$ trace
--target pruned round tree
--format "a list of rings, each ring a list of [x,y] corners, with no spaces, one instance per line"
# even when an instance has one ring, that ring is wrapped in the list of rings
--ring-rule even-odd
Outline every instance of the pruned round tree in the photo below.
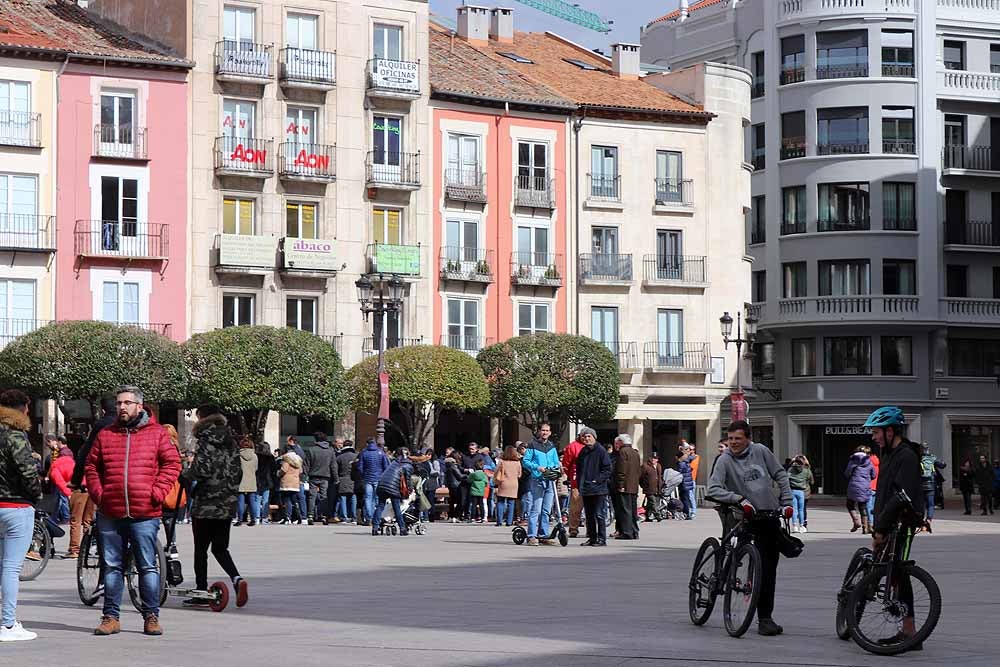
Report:
[[[189,396],[192,404],[213,403],[235,416],[237,429],[258,441],[262,440],[269,411],[298,415],[321,416],[334,421],[342,418],[346,407],[343,367],[339,356],[331,344],[310,333],[294,329],[263,326],[240,326],[220,329],[194,335],[182,346],[190,377]]]
[[[561,433],[569,422],[600,422],[614,419],[619,397],[619,373],[616,359],[604,345],[589,338],[567,334],[540,334],[528,336],[519,336],[483,349],[477,357],[490,389],[489,414],[498,417],[512,417],[534,432],[543,421],[551,422],[555,435]]]
[[[89,402],[95,420],[100,417],[100,399],[120,385],[127,384],[140,387],[149,402],[184,401],[188,376],[179,344],[157,333],[131,326],[92,321],[62,321],[45,326],[19,337],[0,352],[0,385],[18,387],[39,398],[54,398],[62,410],[66,400],[82,399]]]
[[[385,368],[388,375],[390,396],[405,417],[407,431],[405,435],[412,450],[422,446],[445,410],[472,411],[484,409],[490,397],[483,372],[476,360],[463,351],[441,346],[408,346],[390,349],[384,353]],[[374,413],[378,408],[377,358],[372,357],[357,364],[346,372],[348,385],[356,409]]]

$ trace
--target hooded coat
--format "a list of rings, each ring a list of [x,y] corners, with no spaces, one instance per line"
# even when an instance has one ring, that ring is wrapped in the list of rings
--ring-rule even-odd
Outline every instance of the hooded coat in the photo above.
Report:
[[[291,451],[282,456],[280,467],[279,490],[289,492],[293,491],[298,492],[300,488],[300,483],[302,472],[302,460],[300,456],[294,452]]]
[[[7,407],[0,407],[0,502],[34,505],[41,498],[42,492],[41,481],[26,433],[31,427],[30,419],[23,412]]]
[[[346,446],[336,455],[338,486],[337,490],[339,494],[344,495],[355,494],[355,483],[351,475],[352,471],[352,467],[357,458],[357,454],[355,450],[352,446]]]
[[[252,448],[242,448],[238,450],[242,473],[239,483],[238,489],[239,493],[257,493],[257,479],[256,475],[258,464],[257,456]]]
[[[843,473],[848,480],[847,497],[850,501],[867,503],[871,493],[871,483],[876,477],[875,469],[868,455],[862,452],[856,452],[851,457]]]
[[[401,494],[400,479],[401,475],[406,475],[408,486],[410,483],[410,477],[414,472],[413,464],[407,459],[397,458],[390,463],[383,473],[377,484],[377,492],[379,496],[385,496],[397,498],[401,498]]]
[[[197,443],[194,460],[184,473],[185,481],[196,482],[192,491],[192,517],[204,519],[231,519],[235,509],[238,491],[246,474],[242,461],[243,452],[253,450],[238,450],[231,431],[224,416],[219,413],[200,419],[193,427],[192,434]],[[256,481],[256,468],[251,477]]]

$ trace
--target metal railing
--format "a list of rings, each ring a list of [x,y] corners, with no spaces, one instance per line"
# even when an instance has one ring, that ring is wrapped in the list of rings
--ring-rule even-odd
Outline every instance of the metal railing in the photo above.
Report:
[[[766,168],[766,155],[762,153],[758,154],[754,154],[751,159],[751,164],[754,168],[755,172]]]
[[[655,178],[655,204],[665,206],[674,206],[689,207],[693,206],[693,179]]]
[[[466,168],[449,168],[445,170],[445,194],[450,200],[486,203],[485,175],[478,166]]]
[[[74,246],[76,256],[154,259],[168,258],[169,253],[169,224],[130,221],[76,220],[74,231]]]
[[[915,76],[915,69],[913,64],[888,64],[882,63],[882,76],[887,77],[912,78]]]
[[[780,154],[780,159],[784,160],[789,159],[805,157],[806,153],[806,141],[805,137],[790,137],[782,139]]]
[[[586,253],[579,256],[579,268],[581,281],[603,282],[624,282],[633,280],[633,263],[631,254],[595,253]]]
[[[493,250],[473,247],[457,246],[446,246],[441,249],[440,264],[441,277],[445,279],[488,283],[493,281]]]
[[[402,347],[420,345],[424,344],[423,338],[408,338],[392,336],[385,336],[385,350]],[[378,351],[375,345],[375,337],[367,337],[362,340],[362,355],[366,357],[377,354]]]
[[[123,327],[130,327],[153,332],[169,338],[172,327],[171,323],[157,323],[135,322],[113,322],[111,323]]]
[[[94,156],[99,157],[133,160],[144,160],[148,159],[146,140],[146,129],[112,125],[98,124],[94,130]]]
[[[883,229],[893,231],[916,231],[916,218],[883,218]]]
[[[765,94],[765,82],[763,81],[757,80],[753,82],[751,89],[751,99],[757,99],[763,97]]]
[[[368,151],[366,159],[366,177],[369,184],[386,186],[419,187],[420,183],[419,165],[420,159],[420,153],[410,153],[383,151]]]
[[[272,45],[226,40],[222,40],[216,43],[214,52],[215,68],[216,75],[222,77],[231,77],[237,79],[270,79],[272,75]]]
[[[373,58],[368,61],[367,68],[367,84],[369,90],[400,94],[407,96],[418,96],[420,92],[420,81],[419,73],[420,61],[410,61],[381,58]]]
[[[279,175],[286,177],[332,181],[336,176],[336,145],[309,144],[290,142],[284,142],[279,145]]]
[[[1000,171],[1000,165],[994,163],[991,146],[948,145],[943,148],[943,169],[959,169],[989,171]]]
[[[712,367],[711,360],[710,345],[706,343],[659,341],[657,342],[646,342],[644,346],[645,368],[655,370],[701,372],[711,372]]]
[[[298,83],[333,87],[336,80],[336,53],[332,52],[294,47],[284,47],[279,52],[279,61],[280,65],[279,76],[280,80],[290,83]]]
[[[491,338],[483,337],[476,335],[455,335],[441,334],[439,345],[462,351],[475,355],[485,347],[492,345],[495,341]]]
[[[1000,246],[1000,225],[995,221],[982,221],[971,220],[967,221],[945,221],[945,243],[986,247],[995,247]]]
[[[766,229],[761,228],[759,229],[751,229],[750,236],[750,244],[761,244],[766,242]]]
[[[916,154],[915,143],[914,139],[904,140],[897,140],[883,140],[883,145],[882,152],[885,154]]]
[[[798,221],[791,223],[783,222],[780,227],[780,235],[784,236],[786,235],[801,234],[806,233],[807,230],[806,221]]]
[[[594,201],[615,202],[621,202],[621,197],[620,185],[621,179],[620,175],[612,176],[605,176],[588,174],[588,200]]]
[[[782,68],[780,75],[780,85],[784,85],[806,81],[806,72],[804,67],[798,67],[796,68]]]
[[[519,206],[550,209],[554,207],[554,181],[546,172],[545,176],[536,177],[524,175],[518,175],[516,181],[515,204]]]
[[[316,334],[323,340],[333,346],[338,355],[343,355],[343,344],[344,334],[337,334],[333,335],[323,334]]]
[[[511,280],[513,284],[558,287],[563,284],[563,254],[540,253],[525,251],[516,251],[511,254]]]
[[[817,222],[817,232],[823,232],[846,231],[864,231],[870,229],[870,220],[867,216],[860,219],[819,219]]]
[[[42,327],[52,323],[52,320],[29,319],[16,319],[6,318],[0,320],[0,349],[4,348],[19,337],[32,332]]]
[[[637,343],[633,341],[626,342],[620,341],[597,341],[607,348],[616,359],[617,364],[620,370],[637,370],[641,368],[637,347]]]
[[[227,173],[239,175],[258,176],[268,176],[274,173],[272,149],[272,141],[268,140],[233,136],[222,136],[216,138],[214,143],[215,169],[216,173]]]
[[[704,283],[707,279],[707,258],[702,256],[661,255],[648,254],[644,256],[644,281],[651,282],[668,281],[686,283]]]
[[[40,113],[9,111],[0,111],[0,145],[27,147],[37,148],[41,146],[40,135]]]
[[[845,143],[835,143],[817,144],[817,155],[836,155],[865,154],[869,153],[869,142],[847,142]]]
[[[409,276],[421,276],[421,245],[415,245],[376,243],[368,244],[365,252],[367,273],[394,274]]]
[[[867,62],[858,62],[850,64],[817,66],[816,71],[816,75],[817,79],[863,78],[869,76],[869,68]]]
[[[56,233],[55,216],[28,214],[14,214],[0,213],[0,248],[12,249],[45,250],[55,251],[56,247]]]

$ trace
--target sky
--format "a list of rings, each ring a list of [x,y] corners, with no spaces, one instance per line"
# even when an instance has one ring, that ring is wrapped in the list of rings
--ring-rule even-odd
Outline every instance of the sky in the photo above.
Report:
[[[591,49],[600,48],[605,53],[610,53],[609,45],[618,42],[639,43],[639,27],[679,6],[679,0],[570,0],[570,4],[578,4],[582,8],[597,13],[605,20],[614,20],[613,32],[605,34],[590,30],[519,3],[515,0],[471,0],[467,3],[462,0],[430,0],[430,8],[433,13],[455,21],[456,7],[462,4],[472,4],[491,7],[498,6],[513,7],[515,30],[534,32],[550,30]]]

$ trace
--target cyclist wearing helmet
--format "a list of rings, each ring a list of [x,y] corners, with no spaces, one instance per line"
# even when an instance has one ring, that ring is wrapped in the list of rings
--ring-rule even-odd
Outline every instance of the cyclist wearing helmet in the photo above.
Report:
[[[902,411],[896,406],[885,406],[872,413],[863,426],[872,428],[872,439],[881,449],[881,461],[877,482],[873,529],[873,549],[878,551],[901,518],[901,514],[906,510],[906,504],[896,495],[903,490],[909,498],[916,516],[922,517],[924,510],[924,497],[922,491],[922,476],[919,447],[904,436],[905,419]],[[900,584],[900,596],[912,612],[913,592],[908,578]],[[901,537],[901,546],[896,557],[905,558],[909,551],[909,543],[913,535],[912,528],[908,528]],[[914,619],[911,615],[903,619],[901,635],[908,637],[915,633]],[[898,638],[891,638],[886,643],[893,643]],[[921,650],[922,646],[918,645],[913,650]]]

